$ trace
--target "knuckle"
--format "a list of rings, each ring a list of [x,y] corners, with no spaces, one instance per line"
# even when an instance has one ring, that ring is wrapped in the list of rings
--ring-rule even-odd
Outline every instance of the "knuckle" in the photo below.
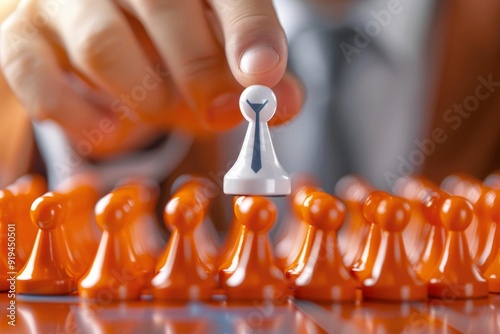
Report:
[[[137,8],[140,8],[145,11],[148,12],[156,11],[165,9],[168,7],[170,7],[178,5],[178,0],[133,0],[133,1]]]
[[[188,82],[192,81],[205,80],[219,76],[223,73],[225,64],[223,58],[217,55],[206,55],[202,56],[194,57],[184,62],[179,68],[179,74],[184,80]]]
[[[253,30],[257,27],[265,27],[274,22],[274,21],[270,15],[263,13],[249,7],[234,14],[228,21],[227,25],[233,29],[249,28],[249,30]]]
[[[70,52],[75,62],[76,66],[86,69],[104,69],[112,66],[121,55],[123,55],[125,42],[124,39],[124,28],[121,22],[109,20],[105,22],[100,21],[96,22],[88,22],[78,28],[73,45]]]
[[[8,48],[2,48],[1,65],[2,69],[7,80],[15,87],[15,84],[26,76],[39,72],[39,69],[43,66],[42,61],[36,53],[29,50],[22,50],[25,52],[16,52]]]

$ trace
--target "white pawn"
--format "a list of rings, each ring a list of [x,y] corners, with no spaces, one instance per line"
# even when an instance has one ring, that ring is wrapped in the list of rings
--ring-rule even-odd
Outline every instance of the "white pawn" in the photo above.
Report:
[[[250,195],[273,196],[281,196],[290,194],[291,190],[290,178],[279,162],[273,146],[267,122],[272,118],[276,110],[277,102],[276,97],[270,88],[260,85],[254,85],[245,89],[240,97],[239,106],[244,117],[249,123],[240,153],[234,165],[226,174],[224,178],[224,193],[232,195]]]

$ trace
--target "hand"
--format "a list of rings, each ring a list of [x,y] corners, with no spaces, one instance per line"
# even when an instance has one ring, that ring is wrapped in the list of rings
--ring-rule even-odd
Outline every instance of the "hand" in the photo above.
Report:
[[[298,113],[302,100],[302,92],[296,79],[285,73],[287,58],[286,38],[276,16],[271,0],[125,0],[113,2],[109,0],[24,0],[1,27],[0,61],[7,81],[34,120],[52,119],[61,125],[74,145],[96,131],[101,131],[105,140],[93,148],[91,155],[106,155],[139,147],[166,128],[185,128],[197,132],[207,129],[224,130],[236,125],[241,119],[237,101],[243,85],[262,84],[273,87],[279,100],[279,107],[274,120],[275,124],[285,122]]]

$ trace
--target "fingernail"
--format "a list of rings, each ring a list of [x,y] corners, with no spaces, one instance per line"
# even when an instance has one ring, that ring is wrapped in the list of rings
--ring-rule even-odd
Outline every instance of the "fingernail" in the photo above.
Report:
[[[214,130],[226,130],[231,128],[237,125],[243,118],[239,109],[239,95],[234,93],[227,93],[222,95],[221,95],[213,100],[205,115],[205,119],[204,120],[208,126]]]
[[[243,54],[240,60],[240,70],[247,74],[257,74],[266,72],[272,69],[278,64],[280,57],[278,53],[275,48],[269,45],[265,44],[260,44],[252,47],[246,50]]]

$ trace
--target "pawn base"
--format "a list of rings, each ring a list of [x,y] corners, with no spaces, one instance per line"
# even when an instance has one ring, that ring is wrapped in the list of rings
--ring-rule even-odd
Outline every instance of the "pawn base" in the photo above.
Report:
[[[369,300],[390,301],[398,302],[407,301],[421,301],[427,299],[427,286],[423,284],[419,285],[402,285],[398,287],[394,285],[390,286],[383,286],[373,285],[369,286],[363,283],[362,289],[362,293],[363,299]]]
[[[73,293],[76,287],[75,280],[72,278],[58,278],[36,279],[37,278],[25,279],[18,277],[16,281],[16,289],[19,294],[44,295],[65,295]]]
[[[288,196],[291,192],[291,182],[288,177],[278,178],[239,178],[226,175],[224,179],[224,186],[223,184],[224,193],[230,195],[239,195],[246,196],[244,195],[265,196]]]
[[[470,299],[475,298],[483,298],[488,296],[488,283],[485,281],[470,282],[462,284],[458,283],[455,284],[448,281],[437,281],[428,284],[428,289],[429,297],[438,298]]]
[[[339,285],[334,285],[330,287],[323,286],[313,287],[308,286],[298,287],[294,290],[293,295],[296,299],[300,299],[316,301],[321,302],[346,302],[355,300],[356,292],[356,284],[353,282]]]

